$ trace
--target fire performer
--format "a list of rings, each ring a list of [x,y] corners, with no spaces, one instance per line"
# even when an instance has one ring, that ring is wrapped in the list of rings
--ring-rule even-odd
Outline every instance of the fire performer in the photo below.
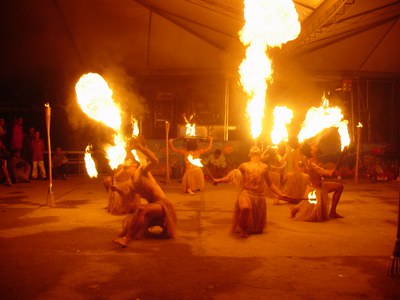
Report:
[[[323,176],[333,177],[338,175],[336,168],[328,170],[323,168],[318,165],[317,156],[317,146],[311,146],[307,143],[304,143],[301,148],[301,152],[306,158],[304,165],[304,171],[310,176],[310,184],[307,188],[305,194],[306,195],[311,191],[316,190],[316,204],[309,201],[302,201],[291,209],[291,216],[297,220],[301,221],[320,222],[327,220],[330,218],[344,218],[336,212],[336,209],[343,191],[343,183],[323,181]],[[328,194],[333,192],[332,201],[329,213],[328,214],[330,198]]]
[[[106,190],[109,195],[107,211],[112,214],[119,215],[123,214],[132,213],[138,208],[141,201],[139,195],[135,193],[129,193],[132,186],[132,182],[131,177],[134,176],[138,166],[138,164],[133,157],[133,155],[127,155],[127,157],[122,165],[119,166],[115,173],[110,176],[108,176],[103,180],[103,184]]]
[[[256,146],[252,146],[249,153],[250,161],[241,164],[238,168],[241,174],[242,180],[242,188],[235,203],[232,232],[240,232],[240,236],[243,238],[247,238],[249,234],[257,234],[262,233],[266,225],[266,200],[265,196],[267,187],[282,200],[291,202],[291,199],[281,192],[271,180],[269,176],[268,166],[261,161],[261,152],[260,148]],[[227,176],[221,179],[215,179],[216,183],[232,180],[238,183],[241,181],[233,178],[237,177],[234,172],[230,172]]]
[[[186,193],[193,195],[195,191],[203,191],[205,185],[204,178],[204,174],[202,168],[191,163],[188,156],[190,156],[194,159],[200,158],[200,155],[209,151],[212,147],[213,137],[208,137],[209,142],[207,146],[202,148],[198,148],[197,139],[189,139],[187,142],[186,149],[180,148],[176,148],[174,145],[174,139],[169,139],[169,143],[172,151],[184,155],[185,165],[185,172],[182,179],[182,183],[185,194]]]
[[[145,155],[148,161],[147,163],[141,164],[131,176],[132,185],[129,193],[137,194],[148,201],[148,204],[140,204],[135,213],[129,215],[124,219],[123,226],[122,237],[114,240],[114,242],[125,248],[132,239],[139,239],[151,234],[148,229],[153,226],[159,226],[162,228],[161,237],[170,238],[174,237],[174,229],[176,221],[176,215],[172,203],[167,199],[165,194],[150,172],[153,167],[158,164],[158,159],[152,151],[142,145],[140,137],[131,140],[130,146],[134,149],[139,151]],[[114,184],[111,189],[122,193]]]

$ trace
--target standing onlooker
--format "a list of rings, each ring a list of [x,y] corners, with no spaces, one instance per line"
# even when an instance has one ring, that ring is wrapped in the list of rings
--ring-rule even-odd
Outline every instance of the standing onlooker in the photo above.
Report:
[[[5,185],[9,186],[10,188],[12,185],[12,184],[9,173],[7,164],[9,157],[9,153],[2,141],[0,139],[0,175],[4,176],[5,180]]]
[[[44,168],[43,152],[45,148],[43,139],[41,139],[39,131],[35,131],[35,136],[33,140],[31,141],[32,153],[32,176],[31,176],[34,180],[38,178],[38,169],[39,167],[40,176],[41,176],[43,180],[47,178],[46,173],[45,166]]]
[[[57,147],[55,153],[52,157],[52,161],[53,175],[55,179],[61,178],[66,181],[67,169],[68,159],[64,153],[62,153],[61,147]]]
[[[23,125],[23,119],[22,117],[18,117],[14,122],[13,129],[12,127],[11,146],[11,150],[14,151],[20,151],[22,150],[23,140],[23,128],[22,123]]]
[[[23,135],[23,142],[21,156],[26,160],[29,162],[32,162],[32,151],[31,142],[34,138],[35,134],[35,128],[32,126],[30,126],[27,133]]]

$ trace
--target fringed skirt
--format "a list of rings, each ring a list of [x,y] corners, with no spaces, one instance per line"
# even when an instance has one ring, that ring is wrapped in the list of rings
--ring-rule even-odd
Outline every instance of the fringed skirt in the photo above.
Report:
[[[123,192],[124,196],[119,193],[115,191],[109,191],[109,201],[107,211],[112,214],[119,215],[124,214],[131,213],[138,207],[139,201],[135,200],[133,196],[130,192],[131,183],[130,179],[122,182],[116,182],[116,186]]]
[[[279,190],[281,187],[281,174],[277,172],[273,171],[269,171],[269,176],[271,180],[271,181]],[[275,194],[269,189],[267,189],[266,196],[269,198],[273,199],[275,205],[279,203],[278,196]]]
[[[307,186],[306,190],[303,196],[308,198],[308,193],[312,192],[316,189],[316,199],[311,204],[309,200],[304,200],[295,206],[291,208],[292,210],[292,217],[296,220],[300,221],[317,222],[321,222],[325,221],[329,219],[328,209],[331,201],[327,191],[322,184],[322,188],[316,188],[311,186]]]
[[[290,172],[285,176],[286,178],[284,188],[286,195],[293,199],[298,199],[303,197],[307,187],[310,184],[309,175],[305,173],[301,172]]]
[[[184,174],[182,181],[183,188],[186,193],[189,188],[193,192],[198,190],[202,191],[203,190],[205,185],[204,174],[201,168],[199,167],[192,167],[194,168],[187,169]]]
[[[265,196],[264,194],[260,194],[245,190],[242,190],[239,194],[238,198],[235,203],[233,221],[232,232],[240,232],[242,228],[240,228],[240,219],[239,221],[240,213],[239,198],[244,197],[248,200],[249,206],[249,214],[248,223],[246,227],[248,233],[262,233],[266,225],[266,215],[267,209]]]

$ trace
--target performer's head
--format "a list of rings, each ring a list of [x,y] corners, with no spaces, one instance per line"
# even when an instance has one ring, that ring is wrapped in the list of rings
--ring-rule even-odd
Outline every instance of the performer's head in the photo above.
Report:
[[[252,158],[261,158],[261,149],[257,146],[252,146],[250,149],[249,153],[249,157]]]
[[[313,155],[314,150],[312,146],[308,143],[303,143],[303,144],[300,149],[301,153],[308,158],[311,158]]]

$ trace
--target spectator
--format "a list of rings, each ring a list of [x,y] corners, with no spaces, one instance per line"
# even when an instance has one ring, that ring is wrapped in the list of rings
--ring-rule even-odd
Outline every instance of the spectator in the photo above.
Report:
[[[6,133],[7,135],[6,129],[5,122],[4,118],[0,118],[0,139],[2,142],[4,146],[6,144],[5,140],[6,142]]]
[[[23,158],[29,162],[32,162],[32,151],[31,142],[34,138],[35,134],[35,128],[32,126],[30,126],[27,133],[23,136],[23,140],[22,151],[21,153]]]
[[[62,178],[60,179],[66,180],[67,176],[67,172],[68,160],[64,153],[62,153],[62,151],[61,147],[57,147],[55,153],[52,157],[52,169],[54,178],[57,179]]]
[[[221,178],[227,175],[227,165],[226,160],[224,155],[220,149],[216,149],[213,153],[208,156],[204,161],[204,164],[207,171],[212,178],[210,179],[214,179]]]
[[[11,146],[11,150],[15,151],[19,150],[20,151],[22,150],[23,140],[23,125],[22,127],[23,122],[23,118],[21,116],[14,121],[13,129],[12,127]]]
[[[11,160],[11,167],[14,178],[16,183],[22,182],[26,183],[30,182],[29,178],[31,170],[31,166],[28,161],[22,158],[21,153],[20,151],[16,151],[13,156]]]
[[[44,147],[44,143],[43,139],[41,139],[39,131],[35,131],[35,136],[33,140],[31,141],[32,153],[32,179],[35,180],[38,178],[38,170],[39,168],[40,175],[43,180],[47,179],[46,171],[44,165],[43,155]]]
[[[12,185],[11,178],[10,180],[10,175],[8,170],[8,166],[9,152],[6,148],[2,141],[0,139],[0,172],[2,176],[2,180],[4,179],[5,185],[11,187]]]

